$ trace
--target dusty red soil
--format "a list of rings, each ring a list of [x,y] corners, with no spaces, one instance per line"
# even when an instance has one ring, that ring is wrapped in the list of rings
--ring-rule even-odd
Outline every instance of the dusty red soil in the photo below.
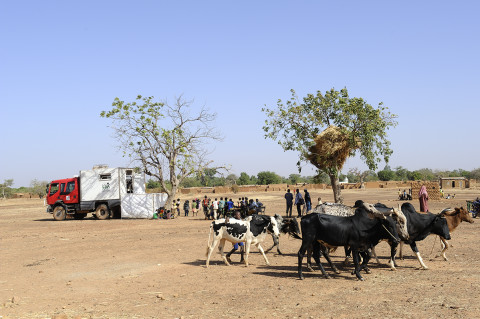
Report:
[[[254,264],[247,268],[239,264],[239,255],[233,255],[234,266],[228,267],[221,262],[219,253],[214,253],[210,269],[205,268],[205,255],[210,222],[200,217],[182,217],[172,220],[114,220],[100,221],[91,219],[56,222],[45,212],[42,199],[0,200],[0,318],[245,318],[437,318],[469,318],[480,317],[478,298],[480,294],[480,254],[477,241],[480,222],[472,224],[462,223],[452,235],[453,248],[447,252],[448,262],[435,257],[440,248],[439,239],[432,235],[418,245],[429,270],[418,270],[419,263],[407,246],[406,259],[398,261],[398,271],[391,271],[386,265],[389,245],[382,243],[376,248],[383,265],[371,264],[372,273],[364,275],[366,282],[360,282],[350,274],[351,267],[342,267],[342,248],[333,254],[333,260],[342,271],[337,276],[327,267],[332,279],[322,279],[319,271],[311,272],[305,271],[305,281],[297,280],[297,252],[301,242],[286,236],[281,236],[281,245],[285,255],[267,254],[272,266],[266,266],[260,254],[254,247],[249,260]],[[371,190],[343,190],[347,204],[352,204],[357,198],[372,202],[380,201],[390,206],[396,205],[397,188]],[[283,192],[240,194],[259,199],[267,206],[266,214],[284,213]],[[431,210],[436,213],[447,207],[459,206],[479,195],[479,190],[464,190],[453,200],[430,201]],[[324,201],[332,201],[331,190],[312,192],[314,200],[320,195]],[[269,236],[263,246],[268,247],[273,243]],[[235,199],[240,195],[227,194]],[[413,201],[414,206],[418,209],[418,201]]]

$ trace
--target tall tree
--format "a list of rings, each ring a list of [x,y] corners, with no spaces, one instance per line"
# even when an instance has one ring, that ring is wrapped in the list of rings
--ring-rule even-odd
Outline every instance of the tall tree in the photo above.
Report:
[[[262,171],[257,174],[257,184],[260,185],[278,184],[282,182],[282,178],[274,172],[268,171]]]
[[[31,193],[32,193],[39,196],[41,198],[43,198],[45,196],[46,192],[46,185],[49,183],[45,181],[40,181],[36,179],[35,179],[30,182],[30,189]]]
[[[13,185],[14,181],[13,179],[7,179],[2,183],[0,183],[0,188],[2,192],[2,195],[4,199],[8,196],[10,195],[11,186]]]
[[[335,202],[342,202],[339,180],[338,175],[347,157],[352,156],[358,151],[361,158],[371,170],[376,170],[378,163],[383,159],[386,163],[392,153],[386,131],[397,124],[395,120],[397,116],[388,112],[388,108],[381,103],[375,109],[362,98],[350,97],[346,88],[336,92],[333,88],[323,94],[319,91],[314,94],[309,94],[300,101],[294,90],[291,90],[291,98],[284,103],[278,99],[277,108],[271,109],[266,107],[262,109],[268,115],[264,127],[265,137],[275,140],[287,151],[291,150],[299,152],[299,160],[297,164],[300,171],[303,162],[309,162],[329,176],[332,186]],[[330,140],[323,144],[325,152],[320,153],[315,150],[321,134],[326,132],[326,128],[333,130],[339,140]]]
[[[129,156],[132,160],[140,163],[145,174],[154,178],[160,183],[161,191],[169,194],[165,208],[169,209],[179,186],[185,178],[192,176],[207,169],[217,169],[221,167],[211,167],[212,161],[207,160],[207,143],[213,140],[221,140],[220,135],[212,129],[212,124],[216,117],[216,113],[209,113],[203,106],[196,114],[191,114],[192,101],[187,101],[181,96],[175,99],[173,106],[166,101],[160,102],[155,102],[153,97],[143,97],[139,94],[134,102],[125,102],[116,97],[112,104],[113,108],[109,111],[102,111],[99,116],[113,120],[112,126],[120,149],[124,152],[124,156]]]

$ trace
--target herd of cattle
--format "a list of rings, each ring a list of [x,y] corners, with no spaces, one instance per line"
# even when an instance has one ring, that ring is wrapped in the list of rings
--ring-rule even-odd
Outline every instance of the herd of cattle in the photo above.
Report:
[[[423,269],[428,269],[423,260],[415,242],[425,239],[430,234],[438,235],[442,242],[442,249],[441,256],[447,261],[446,252],[449,246],[450,234],[462,221],[474,222],[468,211],[463,208],[445,209],[440,213],[418,213],[410,203],[404,203],[399,209],[389,208],[382,204],[373,205],[358,200],[353,207],[340,204],[325,203],[316,207],[311,214],[301,217],[300,226],[295,218],[284,219],[280,216],[253,215],[243,220],[231,218],[215,220],[211,224],[207,252],[206,267],[217,244],[222,258],[226,264],[230,265],[223,251],[226,241],[233,243],[245,243],[245,253],[244,262],[248,267],[248,257],[252,243],[256,246],[263,256],[268,266],[269,263],[261,244],[269,233],[273,238],[274,244],[267,252],[276,246],[280,255],[279,238],[281,233],[288,234],[302,241],[298,254],[298,274],[300,279],[304,279],[302,272],[303,258],[307,252],[307,266],[311,271],[311,260],[312,256],[324,277],[329,277],[320,261],[321,255],[325,258],[334,272],[340,273],[331,260],[329,253],[338,247],[344,247],[347,259],[351,254],[354,265],[353,273],[360,280],[365,280],[361,275],[361,271],[370,272],[367,266],[372,254],[379,263],[374,247],[382,241],[387,241],[391,248],[390,263],[391,270],[395,270],[397,265],[395,261],[398,246],[400,245],[400,258],[402,258],[402,247],[404,243],[409,244]]]

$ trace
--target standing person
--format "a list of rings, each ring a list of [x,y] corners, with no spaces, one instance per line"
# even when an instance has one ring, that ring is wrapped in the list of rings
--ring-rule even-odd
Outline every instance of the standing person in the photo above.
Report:
[[[214,220],[217,220],[218,219],[218,215],[217,214],[219,206],[218,203],[217,198],[215,198],[212,204],[213,208],[213,216]]]
[[[192,210],[192,216],[196,216],[196,208],[197,202],[196,204],[196,199],[193,199],[192,202],[192,206],[191,204]]]
[[[186,199],[184,203],[184,216],[187,217],[188,217],[189,214],[190,204],[188,199]]]
[[[180,214],[180,199],[177,199],[176,206],[176,214],[179,218]]]
[[[306,210],[306,214],[307,214],[311,211],[312,207],[311,197],[307,189],[304,189],[304,194],[305,192],[304,199],[305,203],[304,210]]]
[[[227,208],[226,211],[228,215],[230,215],[234,207],[234,203],[232,199],[230,198],[228,202],[226,204]]]
[[[203,210],[205,217],[205,219],[210,219],[209,216],[209,202],[207,196],[205,195],[203,200],[202,201]]]
[[[425,184],[424,186],[423,184],[419,192],[420,211],[423,212],[429,212],[428,201],[429,198],[428,195]]]
[[[219,217],[223,214],[224,219],[225,217],[224,209],[225,203],[223,199],[223,197],[221,197],[218,203],[218,211]]]
[[[299,219],[302,215],[302,205],[306,204],[300,192],[299,193],[299,189],[296,189],[295,204],[297,208],[297,212]]]
[[[286,217],[292,217],[292,211],[293,199],[293,195],[290,191],[290,189],[288,189],[286,194],[284,196],[286,200]]]
[[[198,216],[198,213],[200,209],[200,200],[198,197],[196,200],[196,216]]]

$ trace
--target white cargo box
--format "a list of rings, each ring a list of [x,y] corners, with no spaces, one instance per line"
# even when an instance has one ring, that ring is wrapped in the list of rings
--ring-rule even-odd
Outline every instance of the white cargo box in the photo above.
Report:
[[[125,194],[145,194],[145,178],[143,173],[135,173],[133,169],[129,168],[116,168],[100,167],[89,170],[80,171],[80,187],[81,201],[92,201],[121,199]]]
[[[121,218],[153,218],[153,214],[159,209],[157,208],[163,207],[167,201],[168,195],[164,193],[150,193],[148,194],[127,194],[122,197],[121,202]]]

